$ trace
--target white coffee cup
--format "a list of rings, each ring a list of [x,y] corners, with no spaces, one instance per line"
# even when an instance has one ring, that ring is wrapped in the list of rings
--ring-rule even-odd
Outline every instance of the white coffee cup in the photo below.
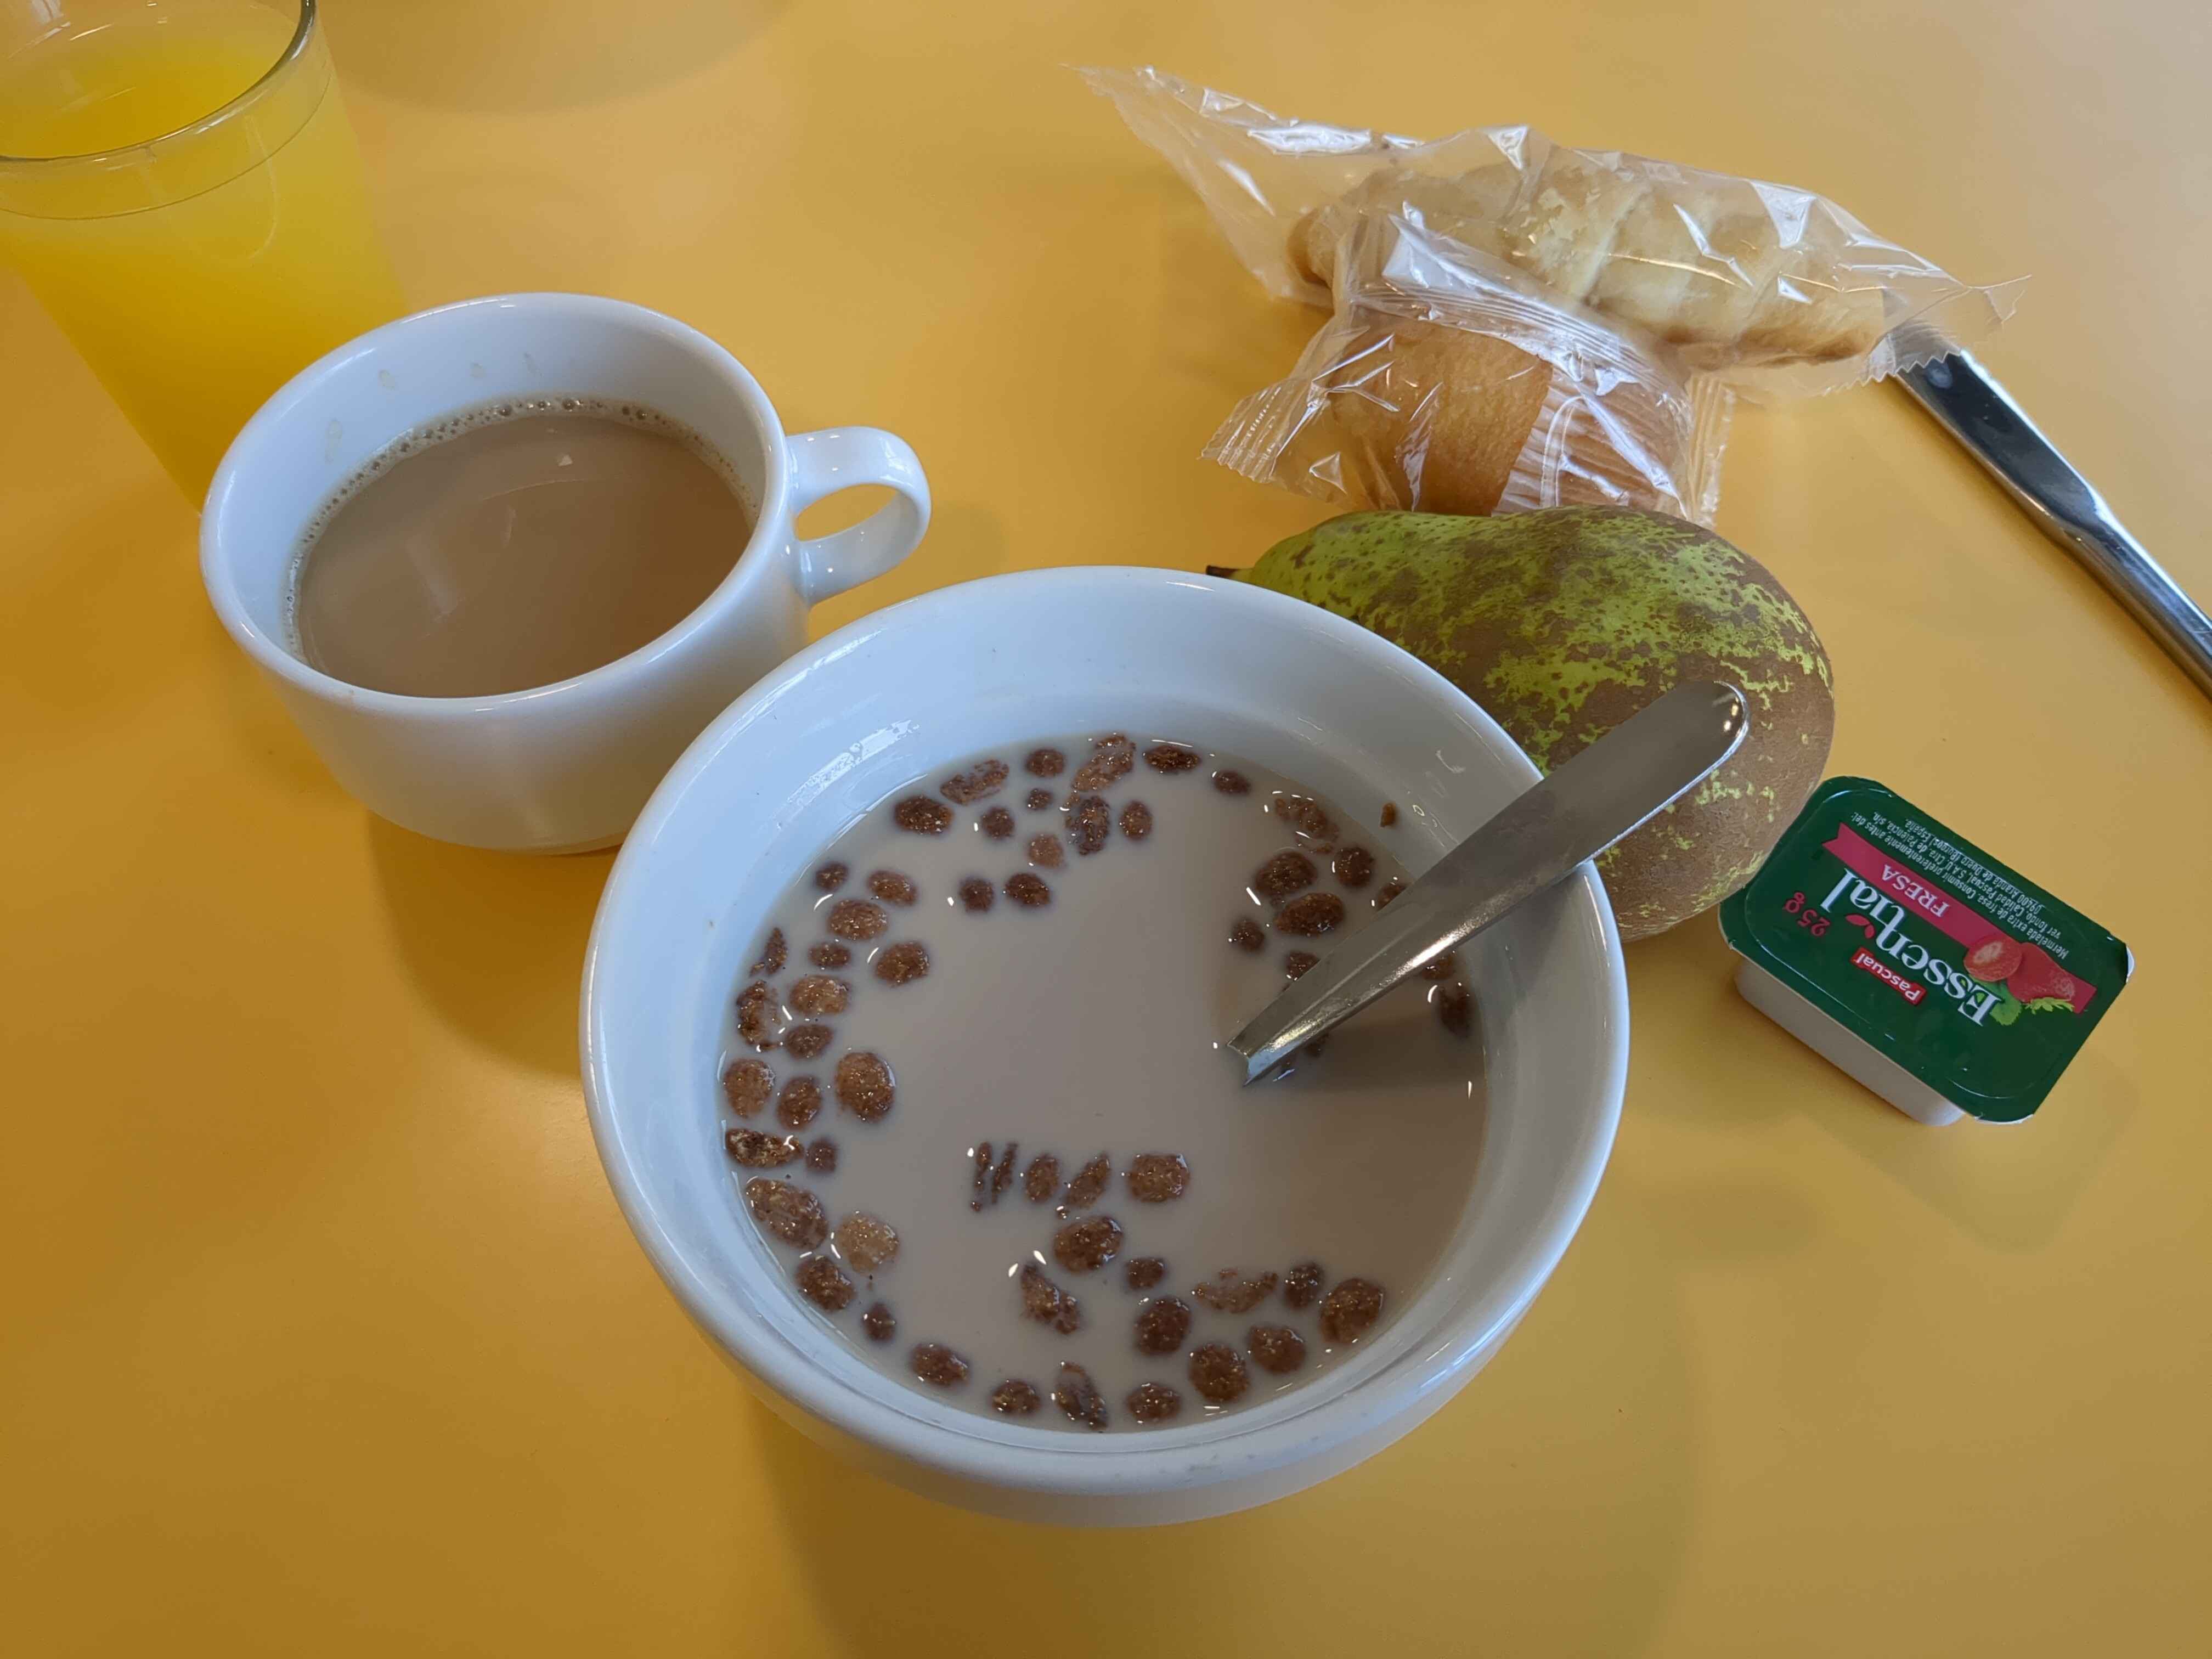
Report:
[[[202,520],[203,577],[218,617],[270,680],[284,706],[343,787],[379,815],[432,837],[484,848],[545,852],[580,850],[619,841],[670,764],[726,704],[803,643],[809,606],[896,566],[919,544],[930,517],[930,492],[916,456],[900,438],[866,427],[787,435],[759,383],[726,351],[699,331],[653,311],[609,298],[525,293],[477,299],[417,313],[369,332],[313,364],[272,397],[239,434],[215,475]],[[328,497],[393,441],[449,415],[507,399],[563,394],[635,402],[688,425],[730,463],[757,515],[751,538],[721,584],[677,626],[629,655],[556,684],[483,697],[419,698],[354,686],[314,669],[298,655],[288,616],[289,589],[303,532]],[[798,538],[794,516],[828,495],[863,483],[890,486],[896,496],[861,523],[823,538]]]

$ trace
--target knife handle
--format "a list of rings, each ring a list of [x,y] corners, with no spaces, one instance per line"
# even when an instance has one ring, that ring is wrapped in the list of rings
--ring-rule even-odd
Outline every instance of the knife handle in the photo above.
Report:
[[[2100,495],[2040,432],[2001,385],[1990,378],[1970,353],[1960,349],[1905,373],[1901,379],[1917,400],[1993,475],[2045,534],[2063,547],[2126,608],[2205,695],[2212,697],[2212,621],[2122,525]]]

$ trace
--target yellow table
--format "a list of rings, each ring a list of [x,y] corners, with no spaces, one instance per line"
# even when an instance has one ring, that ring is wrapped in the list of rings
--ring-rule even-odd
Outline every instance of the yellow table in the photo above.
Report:
[[[1771,564],[1823,629],[1839,676],[1835,769],[1880,775],[2130,939],[2140,973],[2041,1116],[2017,1132],[1919,1129],[1739,1003],[1710,921],[1631,951],[1636,1041],[1627,1110],[1607,1183],[1556,1279],[1501,1357],[1434,1422],[1357,1472],[1267,1510],[1152,1534],[1058,1534],[951,1513],[850,1472],[774,1419],[687,1324],[622,1224],[586,1130],[573,1040],[579,964],[606,858],[527,860],[441,847],[370,819],[325,776],[203,604],[188,510],[17,283],[0,281],[0,798],[6,1133],[0,1166],[0,1647],[14,1654],[270,1653],[2160,1654],[2203,1650],[2212,1468],[2212,1117],[2205,1065],[2212,708],[1893,390],[1739,420],[1720,527]],[[1058,562],[1240,562],[1316,513],[1194,459],[1217,416],[1289,360],[1311,319],[1261,300],[1181,186],[1061,65],[1152,60],[1286,109],[1424,133],[1489,118],[1817,186],[1965,275],[2036,276],[1990,362],[2185,582],[2212,594],[2200,504],[2212,325],[2196,291],[2212,127],[2203,9],[2167,0],[1810,6],[1160,4],[901,7],[724,0],[332,0],[333,41],[404,276],[422,302],[527,286],[611,292],[694,320],[753,366],[794,426],[868,421],[911,437],[938,490],[937,526],[903,570],[818,614],[817,628],[962,577]]]

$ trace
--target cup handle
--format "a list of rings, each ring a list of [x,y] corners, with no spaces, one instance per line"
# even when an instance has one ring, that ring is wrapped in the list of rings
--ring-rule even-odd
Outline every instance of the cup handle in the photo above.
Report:
[[[926,532],[931,514],[931,492],[917,457],[905,441],[877,428],[848,426],[790,436],[792,513],[794,516],[836,491],[860,485],[881,484],[896,491],[896,496],[861,522],[824,537],[796,539],[798,584],[810,606],[890,571],[914,551]]]

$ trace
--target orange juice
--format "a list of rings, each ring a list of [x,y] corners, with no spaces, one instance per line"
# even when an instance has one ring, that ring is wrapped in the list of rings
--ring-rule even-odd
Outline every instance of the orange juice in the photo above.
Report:
[[[312,8],[249,0],[137,0],[129,4],[0,1],[0,256],[20,270],[179,483],[198,499],[235,431],[272,391],[318,356],[404,308],[387,260],[369,222],[363,175]]]

